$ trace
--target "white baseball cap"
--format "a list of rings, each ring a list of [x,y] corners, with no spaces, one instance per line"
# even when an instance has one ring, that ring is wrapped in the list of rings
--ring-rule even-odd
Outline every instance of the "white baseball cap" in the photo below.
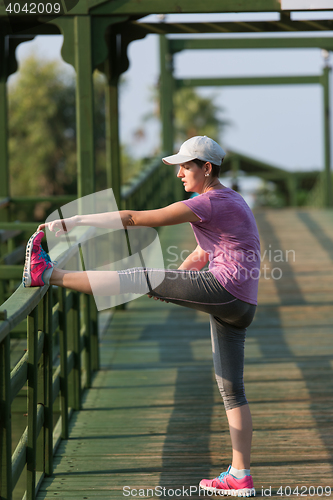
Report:
[[[226,154],[224,150],[213,140],[206,136],[194,136],[186,141],[182,144],[178,153],[161,159],[164,163],[169,165],[176,164],[181,164],[196,159],[209,162],[215,165],[220,166],[222,163]]]

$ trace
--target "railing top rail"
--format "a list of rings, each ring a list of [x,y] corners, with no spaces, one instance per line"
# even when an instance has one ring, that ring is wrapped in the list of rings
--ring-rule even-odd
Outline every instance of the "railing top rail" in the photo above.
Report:
[[[35,308],[45,294],[49,287],[47,286],[35,288],[24,288],[22,283],[17,290],[1,305],[1,311],[7,310],[7,319],[0,321],[0,343],[6,337],[13,328],[26,318],[29,313]],[[77,250],[76,244],[69,248],[66,241],[62,241],[54,247],[50,253],[51,259],[57,261],[60,268],[63,265],[74,255]],[[92,237],[95,232],[95,228],[91,227],[77,227],[71,232],[71,236],[76,238],[75,244],[83,242]]]
[[[132,195],[147,179],[154,171],[161,167],[161,158],[153,158],[149,163],[148,167],[143,170],[129,183],[122,186],[121,191],[121,195],[123,199],[126,199]]]

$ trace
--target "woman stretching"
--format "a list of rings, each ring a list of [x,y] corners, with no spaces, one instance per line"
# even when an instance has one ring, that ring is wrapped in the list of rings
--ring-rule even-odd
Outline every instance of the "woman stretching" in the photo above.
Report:
[[[120,216],[123,227],[138,226],[152,227],[173,225],[187,222],[191,223],[198,245],[177,270],[166,270],[163,281],[149,292],[149,296],[205,312],[210,315],[213,358],[217,383],[223,399],[229,424],[232,446],[232,465],[218,477],[211,480],[203,479],[200,483],[200,488],[221,494],[248,496],[255,495],[250,468],[250,457],[252,433],[252,422],[243,381],[245,331],[252,321],[256,310],[260,259],[260,243],[255,219],[249,207],[239,194],[221,184],[218,177],[225,152],[216,142],[205,136],[196,136],[183,143],[178,154],[162,159],[166,165],[179,164],[178,177],[183,182],[185,191],[199,194],[194,198],[172,204],[162,209],[143,211],[126,210],[117,212],[77,216],[40,225],[37,232],[29,239],[23,281],[25,286],[55,285],[90,294],[103,294],[108,286],[114,294],[131,293],[143,293],[149,283],[153,283],[159,270],[140,268],[121,271],[101,271],[77,272],[61,270],[54,266],[40,244],[45,227],[59,235],[64,234],[76,226],[92,226],[111,229]],[[209,261],[209,270],[201,270]]]

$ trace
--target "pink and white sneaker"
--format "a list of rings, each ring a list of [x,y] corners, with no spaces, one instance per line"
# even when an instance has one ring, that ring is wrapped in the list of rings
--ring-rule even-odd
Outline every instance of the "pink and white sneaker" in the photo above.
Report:
[[[44,235],[44,231],[36,231],[30,238],[26,247],[26,255],[24,268],[22,282],[25,287],[39,287],[48,284],[51,273],[51,271],[45,273],[46,270],[52,269],[54,265],[49,256],[41,246],[41,241]]]
[[[247,475],[240,479],[233,476],[230,472],[231,466],[229,466],[228,470],[224,472],[218,477],[212,480],[203,479],[200,483],[199,487],[205,490],[221,495],[240,496],[244,497],[255,496],[255,490],[253,484],[252,475]]]

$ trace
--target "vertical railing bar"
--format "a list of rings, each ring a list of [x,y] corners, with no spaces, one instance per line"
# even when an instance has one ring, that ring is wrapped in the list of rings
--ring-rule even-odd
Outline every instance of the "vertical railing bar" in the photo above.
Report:
[[[83,299],[84,303],[84,314],[83,312],[84,319],[85,331],[84,329],[85,343],[84,363],[86,374],[86,387],[91,387],[91,329],[90,306],[90,301],[88,295],[84,295]]]
[[[40,358],[35,360],[37,363],[37,403],[44,406],[45,402],[45,369],[44,371],[45,357],[44,353],[45,351],[45,304],[46,298],[44,296],[38,305],[38,337],[41,337],[43,340],[43,347],[42,352]],[[44,453],[45,445],[44,438],[45,440],[44,432],[41,432],[37,438],[36,461],[36,470],[44,475]],[[36,486],[36,491],[38,490],[38,486]]]
[[[74,369],[74,385],[75,389],[73,407],[76,411],[81,409],[81,398],[82,394],[81,377],[81,353],[80,330],[80,294],[75,292],[73,299],[73,349],[75,358]]]
[[[88,299],[88,303],[90,319],[89,329],[90,331],[90,346],[91,350],[90,357],[90,372],[98,370],[99,366],[99,342],[98,335],[97,312],[96,305],[93,296],[89,294]],[[96,261],[96,251],[95,240],[91,239],[88,241],[89,249],[88,255],[93,262]],[[90,376],[90,382],[91,384],[92,373]]]
[[[60,352],[60,364],[61,368],[60,377],[61,401],[62,431],[61,439],[68,439],[68,380],[67,357],[67,334],[66,305],[66,290],[60,287],[58,291],[59,295],[59,318],[60,330],[59,334]]]
[[[44,301],[45,332],[44,351],[45,361],[44,365],[45,403],[44,424],[45,462],[45,474],[50,476],[53,472],[53,332],[53,322],[52,315],[53,317],[52,290],[50,287]]]
[[[92,358],[91,369],[94,371],[99,370],[100,363],[99,354],[99,340],[98,327],[97,310],[95,302],[92,296],[89,296],[91,316],[91,340]]]
[[[9,333],[0,344],[0,429],[0,498],[4,500],[12,500],[12,480],[11,457],[11,408],[10,385],[10,335]]]
[[[38,338],[38,306],[36,306],[27,318],[28,353],[28,431],[27,454],[27,500],[35,500],[36,470],[36,454],[37,432],[37,398],[38,364],[37,356]]]

